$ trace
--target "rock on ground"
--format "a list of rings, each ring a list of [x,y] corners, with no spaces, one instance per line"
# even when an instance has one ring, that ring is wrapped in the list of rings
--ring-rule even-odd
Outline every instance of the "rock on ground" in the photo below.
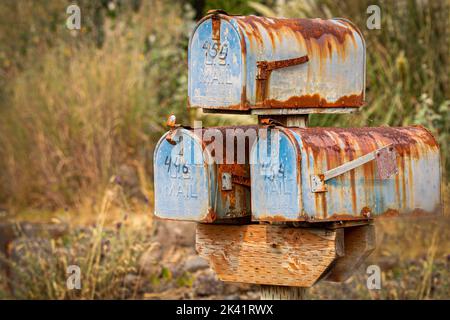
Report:
[[[201,257],[196,255],[192,255],[187,258],[184,264],[184,270],[191,273],[194,273],[200,270],[208,269],[209,265],[207,260]]]
[[[158,275],[161,271],[161,264],[160,264],[162,256],[162,248],[159,242],[153,242],[149,247],[142,255],[139,260],[139,267],[142,274],[147,275]]]
[[[155,222],[155,240],[161,243],[164,248],[165,249],[173,246],[190,247],[195,251],[195,237],[196,223],[192,222],[176,221],[169,221],[159,220]]]

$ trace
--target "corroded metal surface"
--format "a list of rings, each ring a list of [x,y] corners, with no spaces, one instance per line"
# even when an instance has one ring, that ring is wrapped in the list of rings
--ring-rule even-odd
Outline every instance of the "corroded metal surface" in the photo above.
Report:
[[[250,213],[250,183],[249,150],[256,138],[257,126],[234,126],[232,127],[214,127],[206,129],[189,130],[182,128],[171,130],[162,137],[156,146],[154,158],[155,214],[158,218],[206,222],[231,222],[237,219],[249,221]],[[256,135],[244,136],[248,129],[252,130]],[[232,161],[227,161],[227,157],[231,151],[233,153]],[[238,164],[239,156],[245,156],[245,159]],[[238,153],[238,148],[245,151],[243,155]],[[212,145],[214,140],[218,142],[213,148]],[[232,142],[226,145],[226,141]],[[223,138],[223,143],[219,142]]]
[[[404,214],[417,215],[438,213],[441,209],[439,149],[435,139],[425,128],[418,126],[401,128],[380,127],[376,128],[291,128],[277,127],[273,129],[280,133],[278,138],[279,152],[274,156],[266,156],[259,152],[260,145],[266,143],[273,144],[272,135],[260,136],[251,153],[252,209],[253,220],[264,221],[324,221],[366,219],[376,216],[390,216]],[[382,179],[377,172],[377,161],[371,161],[327,181],[326,192],[312,192],[310,177],[337,167],[389,144],[395,149],[398,173],[386,179]]]
[[[191,38],[189,46],[189,76],[188,93],[190,106],[227,111],[246,111],[250,109],[291,108],[324,108],[361,107],[364,102],[365,80],[365,43],[360,31],[349,21],[342,19],[291,19],[250,16],[232,16],[219,12],[213,12],[199,22]],[[271,69],[268,73],[265,68]]]

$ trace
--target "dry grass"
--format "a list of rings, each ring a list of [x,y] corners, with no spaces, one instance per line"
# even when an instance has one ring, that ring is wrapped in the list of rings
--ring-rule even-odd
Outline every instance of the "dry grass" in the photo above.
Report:
[[[145,251],[151,245],[150,238],[152,231],[151,217],[146,211],[146,216],[133,212],[132,219],[129,204],[123,201],[124,197],[121,187],[117,185],[112,185],[107,189],[97,210],[89,215],[98,217],[95,222],[90,221],[87,225],[80,223],[79,219],[73,219],[69,222],[70,228],[68,233],[57,239],[40,238],[21,238],[19,242],[14,242],[9,257],[1,259],[6,263],[7,273],[3,275],[0,297],[20,299],[115,299],[136,298],[140,290],[140,282],[128,283],[126,276],[140,274],[138,260]],[[68,265],[76,265],[81,269],[82,290],[68,290],[66,283],[68,277],[67,270]],[[59,217],[59,222],[64,221],[65,217]],[[83,223],[89,222],[84,219]]]
[[[345,283],[341,284],[321,282],[310,290],[309,297],[313,299],[448,299],[450,290],[450,252],[449,248],[450,240],[450,218],[443,216],[436,218],[427,218],[417,219],[407,218],[401,219],[389,218],[380,220],[376,225],[377,231],[377,249],[353,276]],[[366,268],[370,265],[378,265],[381,269],[381,290],[368,290],[366,286],[367,277]]]
[[[177,15],[178,10],[169,11],[162,2],[146,2],[137,13],[124,14],[122,20],[106,20],[105,25],[105,39],[101,48],[86,40],[83,31],[74,38],[66,40],[69,30],[62,30],[63,35],[49,48],[26,63],[25,67],[7,82],[7,95],[0,110],[0,164],[2,168],[0,194],[0,199],[10,207],[60,208],[77,205],[91,195],[100,193],[111,177],[124,165],[133,166],[136,172],[142,168],[147,175],[151,171],[152,147],[164,130],[163,123],[170,113],[184,108],[185,95],[182,84],[185,80],[184,65],[167,73],[161,73],[161,69],[172,67],[173,63],[184,59],[186,52],[178,49],[187,39],[186,27],[182,16]]]

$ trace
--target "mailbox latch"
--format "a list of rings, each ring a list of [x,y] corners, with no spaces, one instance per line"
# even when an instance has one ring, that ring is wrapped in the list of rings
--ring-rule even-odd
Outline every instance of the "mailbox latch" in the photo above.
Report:
[[[176,117],[173,113],[172,116],[171,114],[165,124],[169,127],[169,131],[165,138],[170,144],[175,145],[178,143],[174,140],[174,138],[177,134],[177,130],[178,128],[191,129],[191,127],[182,125],[176,123]],[[182,142],[182,136],[180,136],[179,142]]]
[[[376,160],[378,176],[381,179],[387,179],[393,175],[398,173],[397,160],[397,156],[394,148],[392,144],[388,145],[366,154],[342,165],[319,174],[314,174],[310,176],[311,192],[327,192],[326,181],[343,174],[360,166],[373,160]]]

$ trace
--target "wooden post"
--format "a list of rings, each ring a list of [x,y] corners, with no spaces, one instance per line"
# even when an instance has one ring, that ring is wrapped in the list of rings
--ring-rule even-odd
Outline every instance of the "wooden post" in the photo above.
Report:
[[[266,118],[270,118],[288,127],[307,127],[308,121],[308,115],[302,114],[300,115],[260,115],[259,118],[260,120]]]
[[[303,300],[306,298],[307,288],[301,287],[272,286],[268,286],[262,285],[260,288],[261,300]],[[303,115],[282,115],[278,116],[272,115],[270,117],[286,126],[291,127],[295,126],[298,127],[307,127],[308,121],[308,115],[307,114]]]
[[[264,285],[260,285],[260,299],[263,300],[304,300],[306,297],[307,288],[301,287],[290,287],[280,286]]]

